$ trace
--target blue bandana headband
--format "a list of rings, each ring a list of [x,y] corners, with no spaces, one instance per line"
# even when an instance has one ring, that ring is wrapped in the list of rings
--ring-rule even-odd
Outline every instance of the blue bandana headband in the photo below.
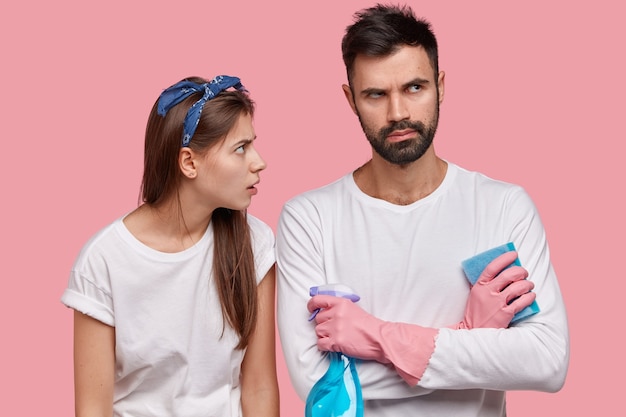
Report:
[[[181,81],[163,91],[158,100],[158,114],[164,117],[169,110],[191,95],[198,92],[204,92],[203,96],[195,103],[191,107],[188,111],[184,121],[183,130],[182,147],[187,147],[196,130],[200,117],[201,113],[206,102],[216,97],[219,93],[232,87],[240,91],[247,91],[241,83],[239,78],[225,75],[219,75],[209,82],[203,84],[199,84],[189,81]]]

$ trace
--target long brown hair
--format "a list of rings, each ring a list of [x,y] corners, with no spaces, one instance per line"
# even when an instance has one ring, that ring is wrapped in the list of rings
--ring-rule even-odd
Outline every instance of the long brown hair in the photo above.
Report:
[[[213,212],[211,220],[214,236],[213,274],[220,300],[222,312],[226,322],[238,333],[240,339],[236,349],[246,348],[255,326],[257,317],[257,282],[250,233],[245,212],[223,208],[218,208]],[[158,115],[156,101],[150,113],[146,129],[144,155],[144,169],[141,196],[142,201],[148,205],[157,206],[175,197],[179,206],[178,190],[181,182],[182,174],[178,166],[178,158],[183,132],[183,122],[189,108],[203,96],[197,92],[169,110],[165,117]],[[193,151],[202,154],[223,141],[242,114],[254,115],[254,103],[247,94],[239,91],[223,91],[205,104],[198,125],[189,145]],[[185,79],[202,85],[208,81],[198,77],[189,77]]]

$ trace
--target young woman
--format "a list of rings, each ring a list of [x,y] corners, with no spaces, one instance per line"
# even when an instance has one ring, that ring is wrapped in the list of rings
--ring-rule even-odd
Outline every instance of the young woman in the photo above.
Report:
[[[74,309],[74,351],[76,416],[117,416],[179,416],[278,416],[279,408],[275,358],[274,307],[274,236],[270,227],[246,212],[266,164],[254,148],[255,132],[253,126],[254,104],[237,77],[219,76],[210,81],[195,77],[186,79],[165,90],[154,105],[147,122],[141,205],[99,232],[87,242],[75,262],[61,302]]]

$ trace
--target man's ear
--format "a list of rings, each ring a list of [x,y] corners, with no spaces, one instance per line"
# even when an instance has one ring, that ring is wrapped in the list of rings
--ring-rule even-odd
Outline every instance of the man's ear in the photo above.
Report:
[[[188,147],[182,147],[179,152],[179,157],[178,161],[179,163],[179,167],[184,176],[188,178],[195,178],[197,174],[197,169],[195,161],[195,155],[193,151]]]
[[[356,106],[354,101],[354,97],[350,88],[349,85],[343,84],[342,87],[345,96],[350,106],[355,114],[357,114]]]
[[[445,73],[444,71],[440,71],[438,75],[438,93],[439,101],[440,105],[443,102],[445,90]]]

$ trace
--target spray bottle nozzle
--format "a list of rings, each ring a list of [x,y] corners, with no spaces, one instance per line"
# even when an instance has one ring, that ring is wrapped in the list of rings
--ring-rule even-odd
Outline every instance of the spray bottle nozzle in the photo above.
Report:
[[[328,295],[346,298],[352,300],[350,301],[356,302],[360,300],[360,297],[349,287],[345,285],[341,284],[324,284],[326,285],[315,286],[310,288],[309,294],[310,296],[321,295]],[[319,313],[320,309],[315,309],[311,315],[308,320],[312,321],[318,313]]]

